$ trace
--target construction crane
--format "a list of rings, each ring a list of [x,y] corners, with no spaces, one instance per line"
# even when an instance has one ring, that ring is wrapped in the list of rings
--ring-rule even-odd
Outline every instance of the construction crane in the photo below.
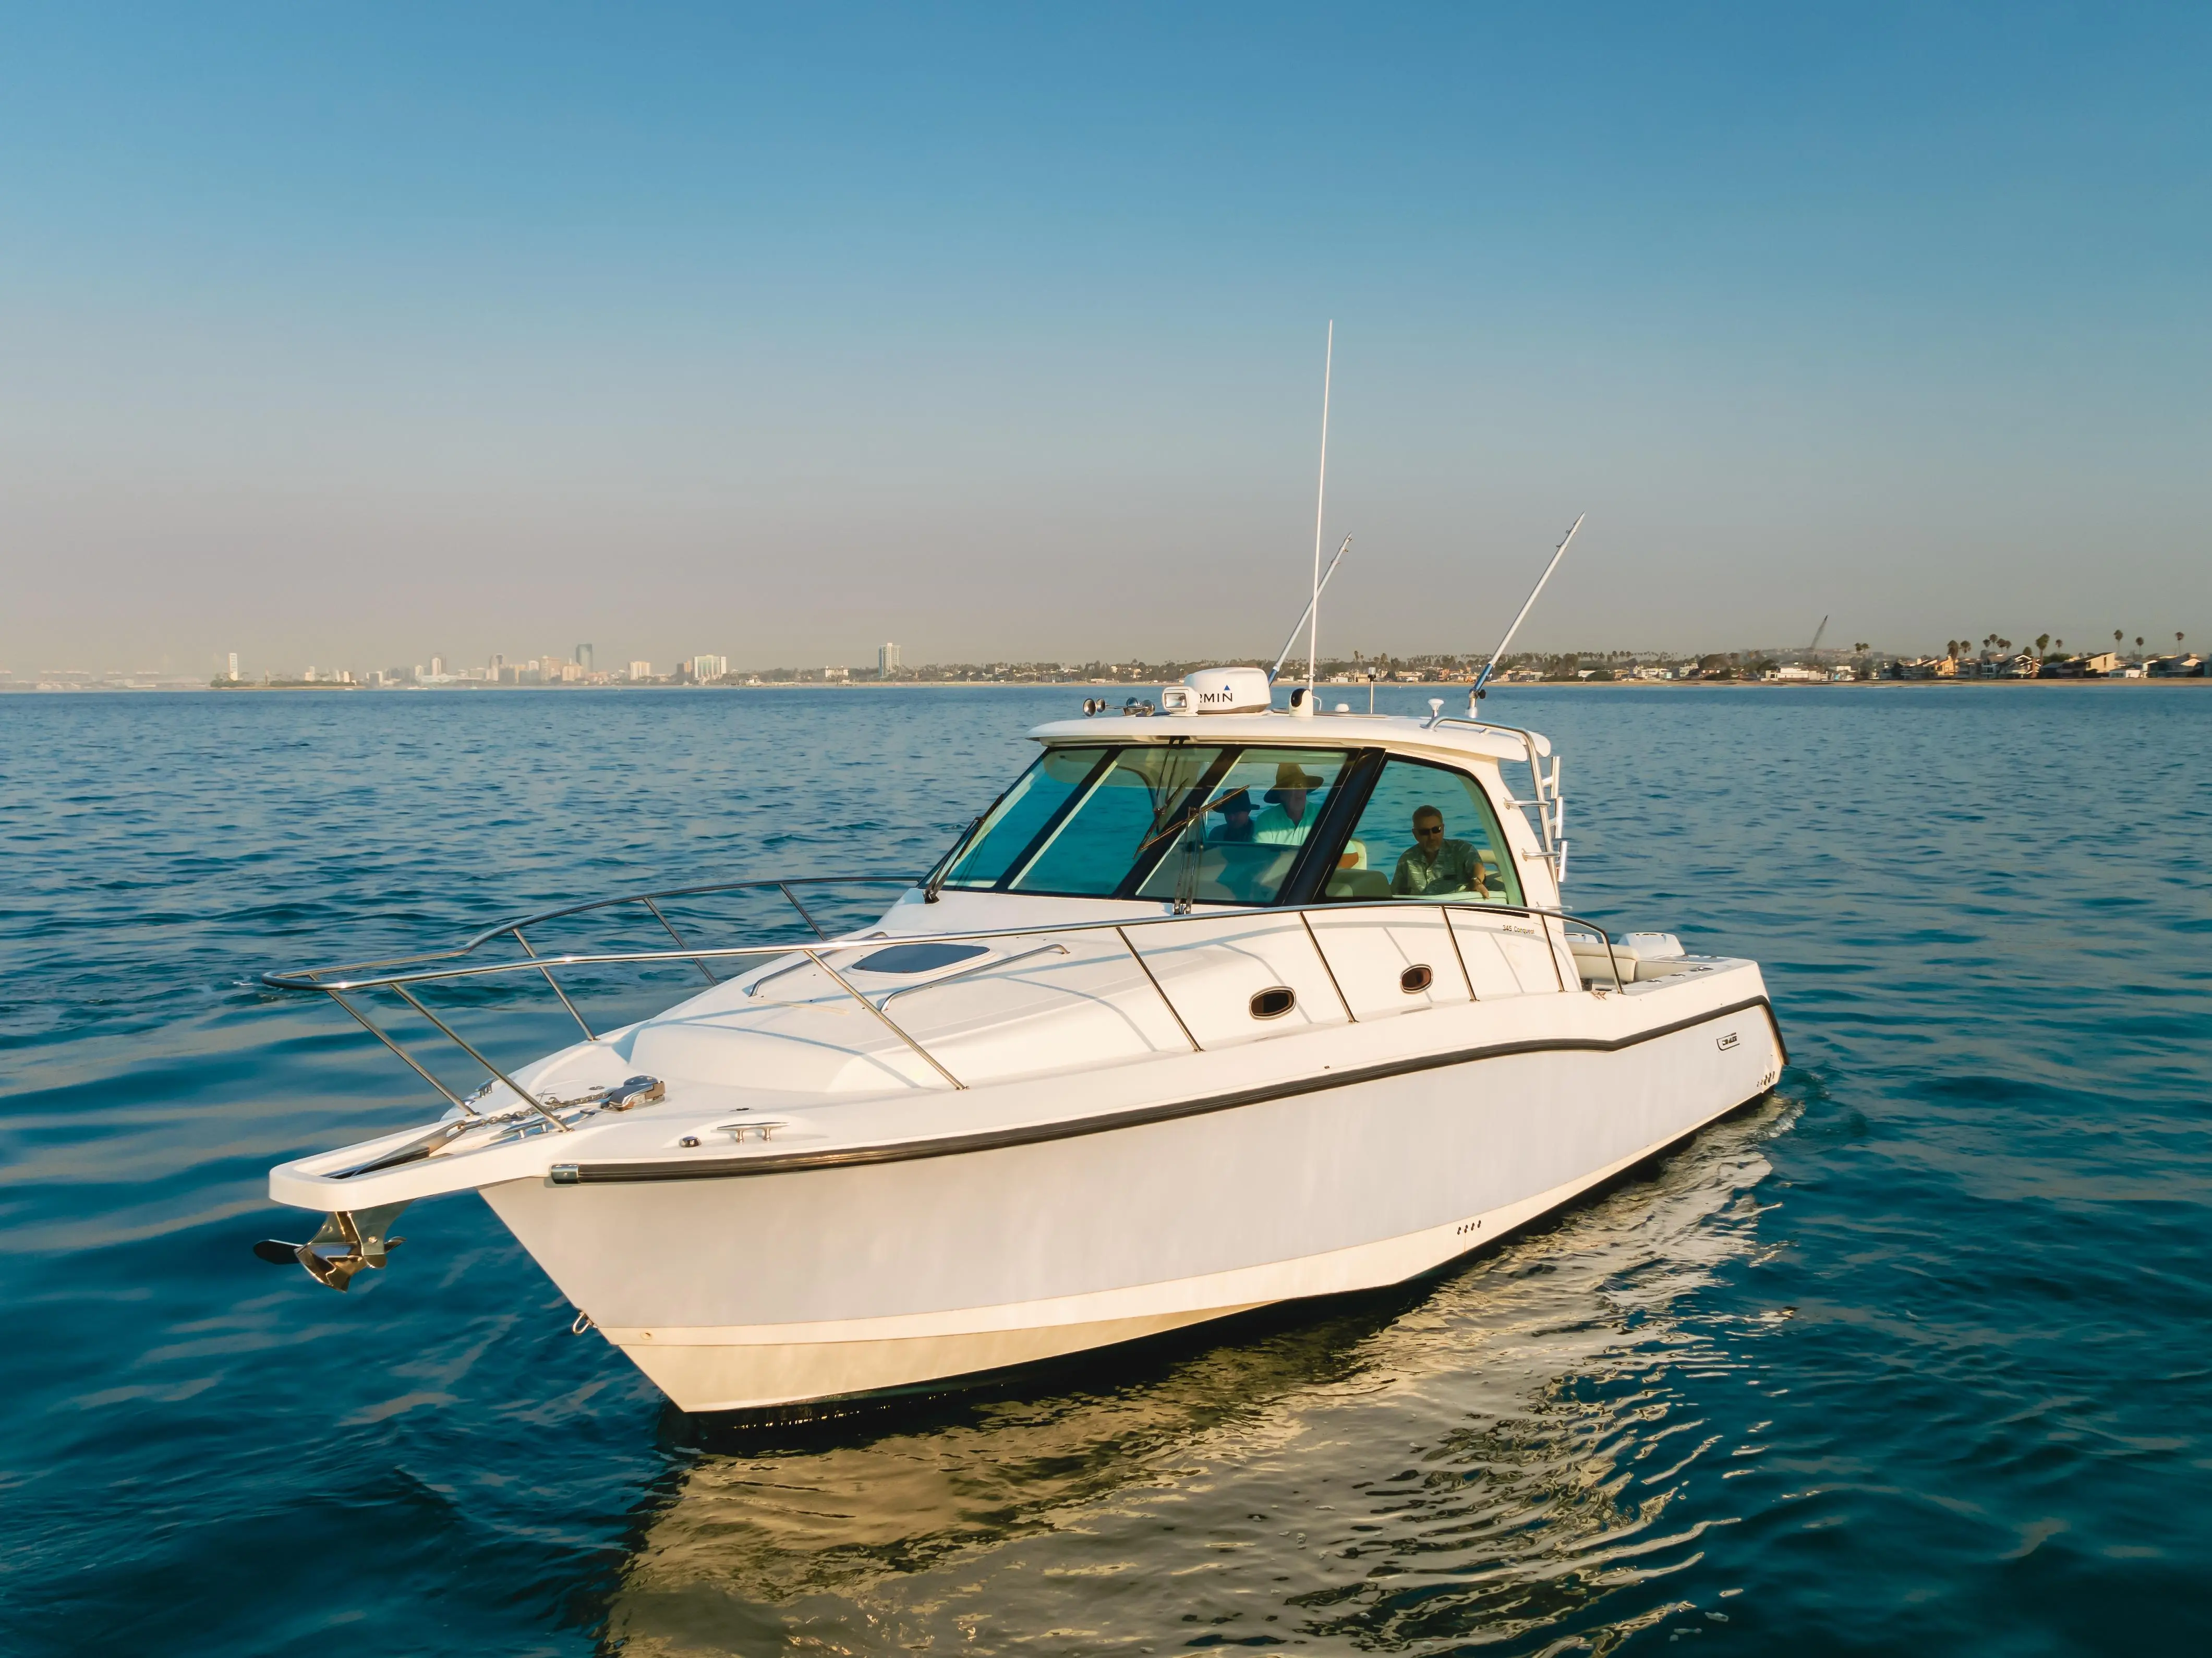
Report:
[[[1830,619],[1828,616],[1824,615],[1810,644],[1807,648],[1807,656],[1811,656],[1817,649]]]

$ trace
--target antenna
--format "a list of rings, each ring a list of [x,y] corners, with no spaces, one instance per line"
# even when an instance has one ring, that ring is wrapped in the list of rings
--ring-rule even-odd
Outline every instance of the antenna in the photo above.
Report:
[[[1325,348],[1324,390],[1313,568],[1313,587],[1308,617],[1309,641],[1309,671],[1304,709],[1311,713],[1317,683],[1317,641],[1318,607],[1322,585],[1321,556],[1323,509],[1325,503],[1326,463],[1331,377],[1333,367],[1333,319],[1328,321]]]
[[[1559,544],[1545,571],[1484,667],[1470,693],[1469,706],[1472,714],[1474,702],[1482,696],[1484,686],[1583,524],[1587,514],[1579,514],[1569,531]]]
[[[1322,576],[1313,598],[1294,623],[1284,647],[1268,675],[1270,685],[1273,683],[1290,652],[1294,647],[1297,633],[1305,627],[1321,592],[1324,592],[1350,544],[1352,537],[1347,535]]]

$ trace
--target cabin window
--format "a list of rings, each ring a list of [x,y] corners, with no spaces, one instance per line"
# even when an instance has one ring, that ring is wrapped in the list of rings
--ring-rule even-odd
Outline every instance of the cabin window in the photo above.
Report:
[[[1030,848],[1101,766],[1110,750],[1103,747],[1049,749],[1000,800],[971,844],[946,876],[945,887],[991,889],[1018,865]]]
[[[1158,900],[1188,896],[1192,902],[1261,904],[1273,902],[1341,782],[1351,756],[1344,750],[1246,748],[1209,786],[1200,812],[1186,808],[1184,831],[1143,881],[1137,896]]]
[[[1473,777],[1440,765],[1395,758],[1385,764],[1353,829],[1325,883],[1325,896],[1335,899],[1407,898],[1522,905],[1522,889],[1489,799]]]
[[[1054,824],[1007,885],[1012,891],[1081,896],[1112,896],[1139,863],[1158,855],[1176,834],[1180,810],[1218,765],[1225,751],[1214,746],[1149,744],[1122,749],[1089,783],[1074,808]]]

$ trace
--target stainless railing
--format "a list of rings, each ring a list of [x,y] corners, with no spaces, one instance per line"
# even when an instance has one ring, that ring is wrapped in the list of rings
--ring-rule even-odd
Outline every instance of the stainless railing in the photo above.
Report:
[[[1478,999],[1451,914],[1519,915],[1538,922],[1562,993],[1570,989],[1559,958],[1574,954],[1565,929],[1583,926],[1604,944],[1614,987],[1626,984],[1614,944],[1603,926],[1568,912],[1504,904],[1381,899],[1203,910],[1189,914],[966,931],[828,938],[788,889],[799,884],[913,884],[905,877],[825,877],[720,884],[598,900],[499,923],[451,950],[339,966],[266,972],[260,978],[270,987],[326,994],[467,1117],[477,1116],[472,1100],[456,1094],[346,997],[383,989],[396,995],[529,1107],[564,1133],[571,1127],[426,1006],[409,987],[534,972],[541,975],[591,1042],[600,1041],[553,976],[553,969],[691,963],[713,983],[723,982],[706,963],[799,956],[810,962],[956,1090],[968,1086],[889,1013],[888,1005],[896,996],[1044,952],[1045,945],[919,984],[899,986],[872,999],[826,958],[834,952],[936,943],[963,944],[997,938],[1037,939],[1083,932],[1115,934],[1194,1053],[1205,1050],[1129,933],[1154,927],[1199,926],[1226,919],[1297,916],[1349,1023],[1359,1023],[1308,917],[1376,910],[1401,916],[1440,912],[1470,1000]],[[821,943],[699,947],[678,936],[654,900],[777,888],[815,930]],[[677,950],[539,955],[531,949],[520,929],[547,920],[629,903],[649,907],[677,941]],[[448,965],[491,941],[514,936],[526,952],[524,959]]]
[[[1559,780],[1560,756],[1554,750],[1547,774],[1542,763],[1537,733],[1524,728],[1499,724],[1474,716],[1438,715],[1427,723],[1431,726],[1452,726],[1508,733],[1521,739],[1531,779],[1531,799],[1509,799],[1503,804],[1534,814],[1534,824],[1542,848],[1540,855],[1553,865],[1554,880],[1563,884],[1566,870],[1567,842],[1564,836],[1564,799]]]
[[[513,937],[528,960],[508,965],[526,969],[535,963],[550,988],[590,1042],[599,1039],[551,974],[550,967],[578,957],[539,958],[521,929],[571,916],[633,904],[642,905],[680,948],[655,958],[691,962],[711,985],[720,981],[682,936],[660,908],[660,901],[774,888],[819,938],[830,936],[790,889],[805,885],[913,885],[915,878],[904,875],[805,877],[696,884],[585,901],[496,923],[448,950],[322,968],[269,972],[260,975],[263,983],[275,988],[322,991],[453,1104],[472,1116],[475,1111],[343,994],[352,984],[325,982],[332,975],[352,975],[464,957],[500,938]],[[550,1117],[533,1097],[425,1007],[398,981],[388,987],[438,1030],[543,1114]]]

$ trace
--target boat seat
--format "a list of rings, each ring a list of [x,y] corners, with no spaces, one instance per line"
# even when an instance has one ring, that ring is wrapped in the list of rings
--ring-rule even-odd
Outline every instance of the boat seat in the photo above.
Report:
[[[1379,871],[1369,869],[1340,869],[1331,874],[1326,884],[1326,896],[1334,898],[1387,898],[1392,896],[1390,880]]]

